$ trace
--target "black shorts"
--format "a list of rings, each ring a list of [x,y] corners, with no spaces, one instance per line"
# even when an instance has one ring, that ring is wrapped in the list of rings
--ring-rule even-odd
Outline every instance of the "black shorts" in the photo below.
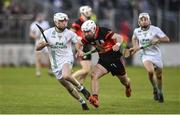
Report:
[[[120,75],[122,76],[126,74],[125,68],[121,60],[121,58],[122,54],[118,51],[117,52],[113,51],[109,51],[109,52],[103,54],[99,54],[99,58],[100,57],[98,61],[98,63],[104,67],[106,69],[107,69],[108,72],[112,72],[110,73],[114,76],[115,75]]]
[[[90,51],[92,46],[88,44],[86,45],[84,45],[83,48],[83,52],[85,52],[85,53],[89,51]],[[91,60],[91,55],[86,55],[88,56],[85,56],[81,59],[84,60]]]

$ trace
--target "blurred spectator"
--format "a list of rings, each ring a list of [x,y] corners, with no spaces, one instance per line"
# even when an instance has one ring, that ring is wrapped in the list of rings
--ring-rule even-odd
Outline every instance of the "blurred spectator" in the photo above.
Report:
[[[0,14],[4,13],[3,12],[3,7],[4,5],[2,0],[0,0]]]
[[[129,25],[128,21],[124,20],[122,22],[121,20],[120,27],[120,34],[123,40],[121,47],[123,49],[128,48],[129,37],[130,29],[130,23]],[[124,64],[129,63],[130,63],[130,59],[124,59],[122,56],[122,61]]]
[[[1,0],[3,6],[2,7],[2,13],[6,15],[9,15],[10,14],[10,10],[12,2],[11,0]]]
[[[169,1],[163,0],[157,0],[158,4],[158,5],[161,9],[165,9],[165,5],[166,7],[165,3],[167,2],[167,7],[169,7],[168,10],[173,11],[179,12],[178,11],[180,8],[180,0],[167,0]]]
[[[59,12],[63,12],[63,7],[62,9],[63,4],[63,0],[54,0],[52,1],[53,7],[53,12],[55,13]]]
[[[66,11],[66,13],[68,9],[69,11],[72,7],[72,4],[70,0],[50,0],[50,2],[52,5],[52,9],[53,13],[62,12]]]
[[[81,6],[85,5],[89,5],[89,6],[93,7],[93,0],[78,0],[78,4]]]
[[[15,4],[11,6],[11,14],[16,14],[17,15],[22,14],[26,14],[27,12],[25,8],[22,4]]]
[[[128,22],[128,21],[125,20],[121,22],[120,25],[120,35],[122,36],[123,40],[123,45],[122,43],[123,48],[126,48],[128,44],[129,38],[128,36],[130,31],[130,26]]]

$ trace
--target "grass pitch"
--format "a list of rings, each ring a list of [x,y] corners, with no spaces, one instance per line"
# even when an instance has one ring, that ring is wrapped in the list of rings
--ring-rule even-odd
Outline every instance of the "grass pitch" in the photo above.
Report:
[[[138,114],[143,113],[147,114],[151,113],[162,114],[173,114],[180,113],[180,68],[164,68],[163,79],[163,84],[165,103],[159,103],[153,100],[152,93],[152,89],[146,73],[144,68],[138,67],[127,67],[128,74],[131,79],[132,87],[132,97],[127,98],[124,93],[124,88],[116,77],[113,77],[109,74],[100,79],[100,92],[99,96],[100,100],[100,106],[97,110],[89,104],[90,111],[82,111],[79,103],[71,97],[63,87],[59,84],[55,78],[50,77],[47,73],[47,69],[43,69],[43,73],[42,77],[37,78],[34,74],[35,68],[26,68],[23,67],[19,68],[0,68],[0,114],[63,114],[74,114],[72,113],[81,114],[134,114]],[[86,80],[85,85],[90,90],[90,75]],[[75,68],[76,71],[79,68]]]

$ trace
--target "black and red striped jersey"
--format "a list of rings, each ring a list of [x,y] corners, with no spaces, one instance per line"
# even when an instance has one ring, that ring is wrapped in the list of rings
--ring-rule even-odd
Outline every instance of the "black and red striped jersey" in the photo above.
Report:
[[[81,41],[82,41],[83,44],[90,44],[94,46],[98,51],[98,53],[104,53],[109,51],[113,49],[112,48],[116,43],[117,42],[113,39],[112,38],[113,34],[114,36],[114,32],[107,28],[103,27],[96,26],[98,27],[96,27],[96,31],[94,36],[95,37],[90,40],[87,39],[83,37]]]
[[[73,23],[72,22],[71,28],[74,29],[76,34],[81,37],[83,36],[83,34],[81,30],[81,26],[84,22],[84,21],[81,17],[79,18]]]

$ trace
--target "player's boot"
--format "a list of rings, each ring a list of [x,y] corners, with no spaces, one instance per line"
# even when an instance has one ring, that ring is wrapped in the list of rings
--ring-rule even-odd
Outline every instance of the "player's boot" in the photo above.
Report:
[[[82,109],[86,111],[89,110],[89,109],[86,103],[82,104],[80,105],[82,105]]]
[[[88,100],[90,96],[90,93],[84,86],[82,90],[81,91],[81,92],[87,100]]]
[[[164,101],[163,93],[159,93],[158,96],[159,94],[159,100],[158,98],[159,103],[163,103]]]
[[[159,97],[157,89],[154,89],[153,92],[155,102],[156,101],[160,98]]]
[[[92,104],[94,107],[98,108],[99,106],[98,96],[97,95],[93,95],[89,97],[89,101],[91,105]]]
[[[48,74],[50,77],[54,77],[54,75],[51,69],[48,70]]]
[[[41,76],[41,72],[40,71],[36,71],[36,77],[40,77]]]
[[[131,90],[132,92],[130,85],[128,85],[127,87],[126,85],[126,90],[125,91],[126,97],[130,97],[131,95]]]

